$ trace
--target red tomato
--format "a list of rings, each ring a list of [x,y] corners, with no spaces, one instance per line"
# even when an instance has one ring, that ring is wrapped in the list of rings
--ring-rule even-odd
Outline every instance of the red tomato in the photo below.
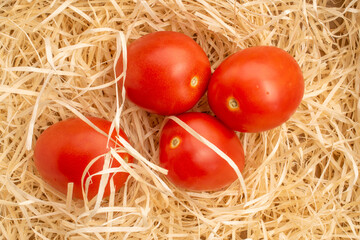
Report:
[[[238,178],[233,168],[221,157],[210,148],[198,140],[179,125],[172,120],[169,120],[162,130],[160,140],[160,162],[161,166],[168,170],[168,179],[178,186],[189,190],[200,191],[213,191],[218,190],[227,186]],[[244,154],[241,142],[232,130],[228,128],[215,118],[204,113],[185,113],[177,117],[184,122],[198,133],[216,146],[234,161],[241,172],[244,167]]]
[[[76,198],[82,198],[81,178],[84,171],[89,162],[100,155],[107,153],[111,149],[107,147],[107,137],[99,133],[90,126],[78,118],[72,118],[57,123],[51,126],[42,133],[37,141],[34,154],[35,160],[35,164],[41,176],[46,182],[59,191],[66,194],[67,190],[67,185],[70,181],[74,183],[73,196]],[[113,178],[116,190],[120,189],[123,185],[128,177],[128,173],[120,172],[122,173],[110,174],[110,178]],[[88,198],[91,199],[97,194],[101,176],[100,175],[92,177],[89,187]],[[101,119],[92,117],[89,120],[102,130],[107,133],[111,127],[111,122]],[[95,174],[103,169],[104,157],[102,157],[92,165],[85,177],[84,184],[89,175]],[[114,143],[116,135],[115,132],[112,136],[113,141],[109,141],[109,147],[119,147],[120,143]],[[120,153],[121,157],[129,162],[133,161],[132,157],[126,153]],[[110,194],[110,181],[105,189],[104,198]],[[111,168],[119,167],[120,165],[116,160],[112,160]],[[120,135],[127,140],[125,133],[121,130]]]
[[[215,71],[210,81],[208,91],[208,101],[211,108],[217,117],[232,129],[243,132],[258,132],[268,130],[278,126],[287,121],[296,110],[302,99],[304,92],[304,80],[301,70],[299,66],[292,56],[280,48],[267,46],[249,48],[238,52],[227,58]]]
[[[162,31],[148,34],[136,40],[129,45],[127,51],[127,69],[125,83],[125,87],[128,99],[143,108],[151,112],[164,115],[178,114],[186,111],[192,108],[198,101],[205,92],[210,78],[211,73],[210,64],[206,54],[198,44],[191,38],[181,33],[175,32]],[[123,70],[122,55],[116,66],[117,77],[121,74]]]

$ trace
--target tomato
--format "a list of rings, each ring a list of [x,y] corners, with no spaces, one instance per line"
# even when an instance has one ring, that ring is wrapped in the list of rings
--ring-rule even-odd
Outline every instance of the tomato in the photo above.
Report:
[[[200,46],[191,38],[181,33],[168,31],[161,31],[148,34],[136,40],[129,45],[127,49],[127,69],[125,81],[126,94],[128,99],[139,106],[153,113],[164,115],[170,115],[182,113],[192,108],[205,93],[211,73],[210,64],[206,54]],[[116,67],[117,77],[121,74],[123,70],[122,55],[118,61]]]
[[[110,147],[115,148],[121,145],[115,141],[116,134],[111,135],[113,141],[109,141],[109,148],[107,147],[108,137],[103,135],[78,118],[71,118],[57,123],[46,129],[38,138],[34,151],[35,165],[43,179],[54,188],[66,195],[68,182],[74,182],[73,197],[79,199],[83,197],[82,192],[81,178],[85,169],[91,160],[99,156],[108,152]],[[87,197],[91,199],[97,194],[101,176],[102,175],[92,176]],[[116,174],[111,173],[109,179],[113,178],[116,190],[120,189],[123,185],[128,177],[128,173],[121,172]],[[112,122],[90,116],[89,120],[104,132],[108,133]],[[104,157],[100,157],[90,168],[85,178],[84,185],[88,176],[103,170]],[[132,157],[126,153],[120,153],[121,157],[129,162],[133,161]],[[104,194],[104,198],[110,194],[110,182],[107,183]],[[120,166],[117,160],[112,160],[111,167],[115,168]],[[127,140],[125,133],[120,130],[120,135]]]
[[[233,168],[221,157],[205,144],[199,141],[173,120],[168,120],[161,131],[160,144],[160,165],[168,170],[168,179],[178,186],[185,189],[197,191],[213,191],[221,189],[227,186],[236,180],[237,176]],[[241,172],[244,167],[244,154],[241,142],[232,130],[223,125],[219,120],[205,113],[192,113],[179,114],[178,118],[184,122],[198,133],[216,146],[231,158],[238,167]]]
[[[210,81],[208,91],[208,102],[215,115],[231,128],[238,131],[245,132],[259,132],[271,129],[280,125],[289,119],[296,110],[302,99],[304,92],[304,80],[300,67],[292,56],[280,48],[267,46],[249,48],[238,52],[225,59],[215,71]]]

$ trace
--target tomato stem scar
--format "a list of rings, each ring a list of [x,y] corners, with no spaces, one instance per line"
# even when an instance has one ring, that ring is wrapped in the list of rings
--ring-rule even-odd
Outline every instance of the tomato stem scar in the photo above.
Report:
[[[173,138],[172,139],[170,145],[171,148],[173,149],[179,146],[179,145],[181,141],[179,137],[175,137]]]
[[[191,80],[190,84],[192,88],[193,87],[196,87],[198,84],[198,77],[196,76],[194,76]]]
[[[239,110],[239,104],[237,100],[233,97],[229,97],[227,102],[227,106],[229,110],[234,111]]]

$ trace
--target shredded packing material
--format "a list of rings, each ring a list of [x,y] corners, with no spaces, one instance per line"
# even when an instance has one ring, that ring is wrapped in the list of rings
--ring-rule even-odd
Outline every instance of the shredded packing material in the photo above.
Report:
[[[358,239],[360,235],[360,190],[359,186],[360,146],[360,5],[359,0],[322,0],[318,1],[282,0],[265,1],[175,0],[46,1],[4,0],[0,3],[0,239],[255,239]],[[237,133],[244,146],[246,166],[239,180],[223,191],[211,192],[189,192],[177,188],[166,179],[166,171],[158,166],[158,140],[165,117],[148,113],[126,100],[122,86],[114,74],[116,60],[130,42],[148,33],[163,30],[182,32],[194,39],[208,55],[213,71],[229,55],[241,49],[261,45],[273,45],[286,50],[297,60],[303,72],[305,81],[305,95],[296,113],[284,125],[263,133]],[[122,171],[128,171],[131,175],[124,187],[103,200],[99,197],[88,201],[71,199],[71,183],[68,196],[59,193],[41,179],[34,165],[33,150],[37,137],[51,124],[75,116],[87,121],[86,116],[97,116],[113,122],[113,132],[121,126],[129,137],[131,144],[125,147],[136,159],[134,164],[123,163]],[[205,95],[192,110],[211,113]],[[107,155],[121,162],[117,152],[112,148]]]

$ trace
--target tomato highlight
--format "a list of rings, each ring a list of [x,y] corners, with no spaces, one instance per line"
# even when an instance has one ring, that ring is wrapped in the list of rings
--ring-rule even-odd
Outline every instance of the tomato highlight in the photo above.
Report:
[[[167,178],[177,186],[183,189],[197,191],[216,191],[228,186],[237,179],[237,174],[227,161],[218,155],[214,150],[210,148],[202,142],[198,140],[178,124],[172,120],[168,120],[161,132],[160,141],[160,165],[168,170]],[[244,167],[244,154],[241,142],[234,132],[225,126],[217,119],[207,114],[191,112],[179,115],[178,118],[229,156],[234,162],[241,172]]]
[[[205,93],[211,74],[210,63],[208,58],[203,50],[193,39],[186,35],[178,32],[163,31],[148,34],[136,40],[129,45],[127,51],[127,69],[125,83],[126,94],[128,99],[140,107],[150,112],[163,115],[173,115],[182,113],[187,111],[193,107]],[[123,72],[123,58],[121,55],[116,66],[116,73],[118,77]]]
[[[98,132],[79,118],[71,118],[54,124],[45,130],[38,138],[34,151],[35,165],[42,178],[46,182],[57,190],[65,194],[67,193],[67,186],[69,182],[74,182],[73,197],[79,199],[83,198],[82,189],[82,177],[85,169],[92,160],[108,152],[112,148],[117,148],[122,145],[116,141],[116,133],[113,133],[109,142],[107,137]],[[101,176],[95,174],[103,170],[104,161],[104,157],[100,157],[89,169],[85,177],[84,184],[90,176],[92,176],[88,190],[87,198],[92,199],[98,192]],[[107,197],[110,193],[110,179],[113,179],[117,191],[123,186],[129,174],[124,172],[109,173],[109,180],[105,188],[104,197]],[[111,122],[99,118],[89,117],[88,119],[105,133],[109,132]],[[118,153],[127,162],[133,162],[133,157],[126,153]],[[119,168],[121,164],[112,158],[109,168]],[[127,140],[125,133],[121,129],[120,136]]]
[[[227,125],[234,130],[242,132],[259,132],[269,130],[278,126],[285,122],[294,114],[302,99],[304,92],[304,81],[300,67],[293,57],[282,49],[276,47],[263,46],[259,47],[253,47],[242,50],[232,55],[223,61],[215,71],[211,78],[208,89],[208,100],[210,107],[217,117]]]

